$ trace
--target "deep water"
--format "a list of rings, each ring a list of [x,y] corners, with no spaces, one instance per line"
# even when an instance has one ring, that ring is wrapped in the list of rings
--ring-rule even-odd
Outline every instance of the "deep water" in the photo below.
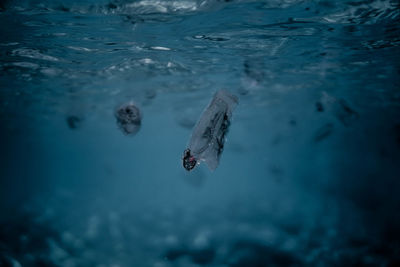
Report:
[[[400,266],[400,6],[397,0],[348,0],[339,1],[309,0],[219,1],[215,0],[45,1],[8,0],[0,3],[0,266],[144,266],[162,267],[181,266]],[[234,111],[218,168],[212,173],[204,163],[188,173],[182,166],[182,157],[194,125],[216,91],[224,88],[239,98],[239,104]],[[119,107],[135,106],[121,114]]]

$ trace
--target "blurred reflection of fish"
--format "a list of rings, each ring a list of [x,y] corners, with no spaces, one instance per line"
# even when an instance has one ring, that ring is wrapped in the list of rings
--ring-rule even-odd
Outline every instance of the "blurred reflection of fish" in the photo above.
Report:
[[[191,138],[183,156],[183,165],[186,170],[190,171],[201,161],[205,161],[210,170],[215,170],[219,163],[219,159],[224,147],[225,137],[228,131],[232,114],[233,111],[238,103],[238,98],[235,96],[224,90],[219,90],[214,96],[210,103],[204,111],[193,130]]]

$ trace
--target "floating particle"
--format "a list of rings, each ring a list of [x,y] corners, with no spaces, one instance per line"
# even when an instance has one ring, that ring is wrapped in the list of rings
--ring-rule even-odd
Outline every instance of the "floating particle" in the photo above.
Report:
[[[129,135],[134,135],[140,130],[141,124],[141,114],[139,108],[136,106],[131,102],[129,102],[129,103],[121,105],[115,112],[115,116],[117,120],[117,124],[124,134]]]
[[[215,170],[218,165],[220,156],[224,147],[225,137],[229,129],[232,113],[238,102],[238,98],[225,90],[221,90],[216,93],[196,124],[194,128],[187,148],[184,152],[183,159],[183,165],[185,169],[189,171],[202,161],[205,161],[210,170]]]
[[[332,134],[334,128],[332,123],[327,123],[319,128],[316,132],[314,136],[314,140],[315,142],[319,142],[323,140]]]
[[[360,117],[359,113],[350,106],[346,100],[342,99],[338,99],[332,96],[325,92],[322,92],[322,96],[320,100],[316,104],[317,111],[321,112],[325,110],[329,113],[332,113],[345,127],[349,127]]]
[[[317,101],[316,104],[316,110],[319,112],[323,112],[324,110],[323,104],[319,101]]]
[[[83,119],[77,116],[71,115],[72,116],[68,116],[66,119],[67,124],[70,129],[75,129],[79,128],[83,120]]]
[[[350,126],[352,122],[358,119],[359,115],[356,111],[354,111],[344,99],[339,99],[337,102],[335,114],[338,120],[341,121],[344,126]]]
[[[289,124],[294,127],[295,125],[296,127],[297,123],[296,119],[293,118],[289,120]]]

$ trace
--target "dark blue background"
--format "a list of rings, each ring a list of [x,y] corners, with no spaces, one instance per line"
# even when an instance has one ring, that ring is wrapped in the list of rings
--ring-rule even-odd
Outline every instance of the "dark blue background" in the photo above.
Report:
[[[16,1],[3,1],[0,7],[0,156],[0,265],[11,266],[254,266],[325,266],[368,265],[393,266],[399,263],[400,161],[399,5],[397,1],[182,1]],[[182,167],[181,158],[194,124],[213,95],[218,89],[226,89],[239,97],[219,167],[212,173],[203,164],[188,174]],[[143,113],[141,129],[136,136],[125,136],[118,127],[114,115],[115,107],[132,100]]]

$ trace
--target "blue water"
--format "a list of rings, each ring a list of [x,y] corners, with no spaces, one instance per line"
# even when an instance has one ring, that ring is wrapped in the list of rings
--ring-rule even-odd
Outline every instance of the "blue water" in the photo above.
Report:
[[[394,266],[400,263],[400,215],[400,12],[398,0],[311,1],[306,0],[234,1],[191,0],[181,1],[38,1],[10,0],[0,2],[0,262],[1,266],[241,266]],[[194,125],[214,94],[218,89],[226,89],[239,98],[218,168],[212,173],[203,163],[191,172],[183,170],[181,158]],[[126,103],[134,103],[142,113],[140,129],[134,136],[126,135],[117,125],[115,109]]]

